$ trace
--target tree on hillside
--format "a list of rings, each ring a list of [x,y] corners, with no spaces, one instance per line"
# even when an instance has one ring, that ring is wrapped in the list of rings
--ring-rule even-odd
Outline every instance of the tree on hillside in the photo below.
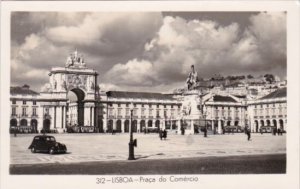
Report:
[[[269,83],[273,83],[275,80],[275,79],[274,75],[270,74],[265,74],[264,76],[265,80]]]

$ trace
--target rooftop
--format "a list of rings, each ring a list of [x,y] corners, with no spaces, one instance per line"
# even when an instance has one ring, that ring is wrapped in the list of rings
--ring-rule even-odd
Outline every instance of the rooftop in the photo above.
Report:
[[[284,87],[286,88],[281,88],[261,98],[262,100],[265,99],[281,98],[286,97],[287,95],[287,91],[286,89],[288,88]]]
[[[236,100],[229,96],[225,96],[215,95],[213,99],[215,102],[238,102]]]
[[[20,86],[16,86],[10,87],[10,94],[13,95],[19,95],[17,94],[24,95],[38,95],[39,93],[34,91],[30,89],[30,86],[26,85],[25,85],[21,87]]]
[[[173,95],[168,94],[156,93],[138,92],[134,92],[116,91],[109,91],[105,94],[107,94],[107,97],[118,98],[125,98],[142,99],[157,99],[170,100],[174,100]]]

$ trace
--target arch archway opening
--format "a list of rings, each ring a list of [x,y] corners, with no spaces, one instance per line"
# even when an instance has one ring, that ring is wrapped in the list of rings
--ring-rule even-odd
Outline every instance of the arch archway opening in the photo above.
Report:
[[[107,132],[110,133],[113,131],[113,126],[114,128],[113,121],[114,120],[109,120],[107,126]]]
[[[279,125],[280,129],[284,131],[284,123],[282,119],[279,120]]]
[[[156,120],[155,122],[155,126],[159,131],[160,129],[160,120]]]
[[[273,122],[273,126],[277,129],[277,122],[274,118]]]
[[[122,121],[121,120],[117,120],[116,127],[116,132],[120,132],[118,133],[122,132],[122,126],[121,125]]]
[[[27,126],[28,123],[26,119],[22,119],[20,122],[20,126]]]
[[[67,96],[68,101],[67,114],[69,119],[67,121],[67,125],[74,126],[78,125],[79,126],[84,126],[84,103],[85,95],[84,91],[78,88],[71,89],[73,90],[68,91]]]
[[[132,127],[132,132],[137,132],[137,120],[133,120]]]
[[[130,121],[129,120],[125,120],[124,125],[125,127],[124,132],[128,133],[129,131],[129,125]]]
[[[264,121],[262,119],[260,122],[261,126],[264,126]]]
[[[146,127],[146,125],[145,120],[141,120],[140,123],[140,132],[141,132],[145,131]]]
[[[259,128],[258,130],[259,126],[258,121],[256,119],[255,121],[255,131],[258,132]]]
[[[43,127],[42,132],[49,133],[50,133],[50,125],[51,123],[49,119],[45,119],[43,122]]]
[[[30,123],[30,125],[32,129],[32,130],[35,134],[37,132],[38,124],[37,120],[36,119],[32,119]]]

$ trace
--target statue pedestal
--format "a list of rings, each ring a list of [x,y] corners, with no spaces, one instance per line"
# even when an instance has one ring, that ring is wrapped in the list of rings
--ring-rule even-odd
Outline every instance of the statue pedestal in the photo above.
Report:
[[[201,106],[201,101],[200,92],[196,90],[190,90],[192,91],[187,91],[182,95],[184,96],[182,106],[182,114],[181,121],[182,119],[181,125],[185,130],[185,134],[194,134],[195,132],[195,127],[197,127],[197,122],[199,126],[199,119],[203,117],[201,111],[202,107]],[[179,132],[177,133],[181,133],[181,128],[177,128],[179,129]]]

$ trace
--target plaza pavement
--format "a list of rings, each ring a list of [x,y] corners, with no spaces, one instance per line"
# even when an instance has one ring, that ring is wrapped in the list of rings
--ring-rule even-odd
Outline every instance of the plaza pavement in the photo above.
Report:
[[[135,149],[135,157],[138,159],[168,159],[179,158],[221,156],[232,156],[264,154],[286,154],[286,135],[280,136],[274,136],[270,134],[251,134],[252,141],[247,141],[247,137],[244,133],[236,134],[214,135],[210,135],[206,138],[201,135],[183,135],[169,134],[167,140],[160,140],[157,134],[149,134],[135,133],[133,137],[137,139],[137,146]],[[28,164],[51,163],[68,163],[85,162],[104,161],[127,160],[128,156],[129,133],[110,135],[112,134],[100,134],[92,133],[90,134],[53,134],[59,142],[66,144],[68,150],[68,154],[62,154],[52,155],[44,153],[32,153],[27,149],[31,142],[34,135],[30,134],[24,135],[19,134],[16,138],[11,134],[10,164]]]

